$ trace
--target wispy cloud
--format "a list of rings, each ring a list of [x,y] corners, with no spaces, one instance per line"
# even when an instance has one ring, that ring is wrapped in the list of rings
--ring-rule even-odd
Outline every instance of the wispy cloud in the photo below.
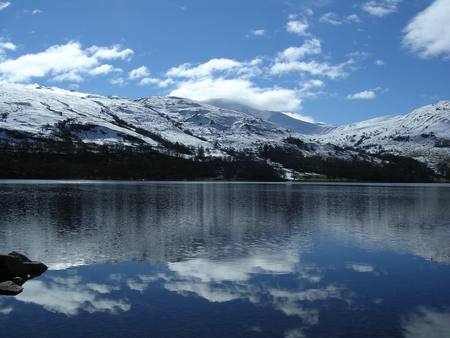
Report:
[[[335,25],[340,25],[343,23],[339,17],[338,16],[338,15],[332,12],[329,12],[322,15],[319,20],[321,22],[330,24]]]
[[[0,11],[1,11],[9,7],[11,4],[10,2],[0,2]]]
[[[362,10],[373,16],[379,17],[383,17],[393,13],[397,11],[401,0],[373,0],[363,3],[361,7],[363,9]]]
[[[353,94],[349,94],[347,97],[348,100],[372,100],[376,98],[378,94],[382,94],[388,91],[388,89],[384,89],[380,87],[376,87],[376,88],[359,92]]]
[[[376,98],[376,92],[372,90],[366,90],[364,91],[348,95],[347,98],[349,100],[371,100]]]
[[[263,36],[267,34],[265,33],[267,33],[265,29],[256,29],[251,31],[251,35],[256,36]]]
[[[209,77],[217,73],[233,73],[242,76],[252,76],[259,73],[259,65],[261,61],[259,58],[248,62],[242,62],[225,58],[215,58],[198,65],[194,65],[187,63],[172,68],[165,74],[169,77],[182,78],[196,78]]]
[[[175,81],[173,79],[169,78],[164,79],[148,77],[144,77],[139,83],[139,85],[144,86],[156,86],[161,88],[165,88],[175,84]]]
[[[358,15],[354,14],[349,15],[347,16],[341,17],[337,14],[333,12],[328,12],[324,14],[319,18],[320,22],[329,24],[337,26],[346,23],[350,24],[351,23],[357,23],[361,22],[361,21]]]
[[[270,67],[268,72],[272,75],[280,75],[294,73],[306,75],[326,77],[330,79],[334,80],[346,77],[350,68],[355,62],[354,57],[350,57],[348,61],[338,64],[331,64],[326,61],[321,61],[313,59],[306,59],[306,56],[318,55],[322,53],[321,41],[317,39],[314,38],[304,41],[304,44],[298,47],[290,47],[279,53]]]
[[[282,62],[278,62],[273,65],[270,70],[272,74],[277,75],[295,72],[299,73],[308,74],[314,76],[320,76],[329,78],[334,80],[345,77],[348,73],[345,69],[352,61],[345,62],[337,65],[332,65],[327,62],[321,62],[313,60],[311,61],[300,61]]]

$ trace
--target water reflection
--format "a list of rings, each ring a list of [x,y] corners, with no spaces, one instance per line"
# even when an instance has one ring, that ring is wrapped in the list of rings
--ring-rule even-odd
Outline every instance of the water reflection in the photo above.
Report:
[[[36,317],[35,325],[45,325],[52,315],[64,314],[68,321],[77,318],[77,325],[99,333],[113,326],[112,337],[127,332],[137,336],[231,336],[328,337],[331,332],[350,337],[370,336],[375,337],[421,337],[431,333],[446,332],[450,292],[446,286],[450,281],[450,189],[445,186],[388,186],[209,184],[160,183],[156,184],[0,184],[0,236],[2,251],[20,250],[48,264],[52,271],[38,280],[30,281],[25,292],[14,300],[0,300],[0,332],[6,319],[13,315],[20,316],[32,311]],[[83,313],[104,319],[104,327],[93,328]],[[53,334],[77,337],[77,331],[68,332],[61,330]]]
[[[450,309],[439,310],[421,307],[416,311],[409,315],[403,322],[406,338],[427,338],[431,337],[436,338],[447,338],[450,334]]]
[[[123,300],[111,299],[101,296],[109,293],[114,290],[114,286],[91,283],[83,284],[80,278],[73,277],[67,278],[54,278],[53,280],[45,282],[41,281],[33,281],[29,283],[27,293],[17,296],[17,300],[22,302],[36,304],[42,306],[48,311],[62,313],[68,316],[72,316],[76,315],[82,310],[89,313],[102,312],[106,312],[115,313],[119,311],[126,311],[130,309],[130,304]]]

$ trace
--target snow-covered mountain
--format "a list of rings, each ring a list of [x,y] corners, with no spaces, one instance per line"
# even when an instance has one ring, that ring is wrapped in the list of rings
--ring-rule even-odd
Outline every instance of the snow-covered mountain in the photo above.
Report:
[[[258,158],[263,147],[268,146],[265,157],[260,158],[274,160],[273,151],[281,150],[284,157],[279,160],[284,165],[289,162],[289,153],[293,151],[302,158],[314,157],[364,161],[377,165],[386,161],[378,156],[381,152],[411,157],[436,168],[439,163],[450,160],[450,102],[442,102],[421,108],[407,115],[379,118],[346,126],[336,127],[299,121],[277,112],[255,110],[238,104],[220,100],[208,104],[177,97],[150,97],[134,100],[118,97],[108,97],[34,85],[0,84],[0,140],[3,144],[30,144],[42,142],[87,144],[96,146],[111,145],[136,147],[144,145],[160,153],[187,158],[195,158],[197,149],[204,149],[204,155],[218,158],[229,157],[237,153],[250,153]],[[328,166],[325,162],[312,168]]]
[[[325,134],[312,137],[312,140],[332,143],[344,147],[349,146],[362,149],[370,153],[377,153],[381,151],[411,157],[423,162],[433,165],[450,158],[450,101],[440,101],[440,102],[422,107],[406,115],[390,116],[377,118],[357,123],[339,127]]]
[[[25,137],[58,139],[62,126],[70,132],[70,136],[84,143],[107,144],[129,144],[144,143],[164,151],[166,141],[190,147],[203,147],[215,150],[215,155],[220,155],[225,148],[243,149],[270,141],[278,141],[287,136],[286,132],[269,122],[244,113],[220,108],[176,97],[153,97],[136,100],[117,97],[107,97],[32,85],[0,84],[0,139],[11,139],[16,136]]]
[[[165,153],[174,145],[180,145],[194,149],[201,147],[205,149],[210,156],[225,156],[230,148],[235,151],[253,151],[265,144],[283,145],[285,139],[293,135],[303,140],[303,135],[280,127],[271,122],[244,111],[223,108],[182,98],[172,97],[150,97],[134,100],[118,97],[107,97],[34,85],[0,84],[0,140],[11,142],[24,139],[64,141],[67,137],[86,144],[133,145],[145,144]],[[304,151],[306,156],[318,154],[337,156],[332,146],[328,145],[311,144]],[[351,153],[340,152],[339,156],[349,157]]]

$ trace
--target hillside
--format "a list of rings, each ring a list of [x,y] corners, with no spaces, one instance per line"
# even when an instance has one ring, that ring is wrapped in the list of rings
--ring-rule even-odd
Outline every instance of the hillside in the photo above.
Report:
[[[411,157],[434,167],[450,157],[450,101],[440,101],[440,102],[422,107],[406,115],[392,116],[377,118],[353,124],[339,127],[323,135],[318,135],[311,140],[333,143],[340,146],[349,146],[365,150],[370,153],[388,152],[394,154]]]
[[[447,173],[445,164],[449,157],[448,146],[449,104],[445,102],[423,108],[404,116],[377,119],[342,127],[334,127],[295,120],[281,113],[260,111],[235,104],[208,104],[177,97],[150,97],[134,100],[118,97],[107,97],[34,85],[0,84],[0,141],[2,160],[0,171],[1,178],[94,178],[147,179],[297,179],[307,177],[338,178],[376,180],[429,180],[433,176]]]

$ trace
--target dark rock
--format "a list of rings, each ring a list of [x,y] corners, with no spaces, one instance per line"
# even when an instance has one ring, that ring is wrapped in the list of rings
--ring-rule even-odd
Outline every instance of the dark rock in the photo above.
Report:
[[[3,281],[5,282],[0,282],[0,295],[14,296],[20,294],[23,290],[23,288],[12,281]]]
[[[15,296],[23,291],[22,285],[29,279],[39,276],[47,270],[47,266],[40,262],[32,261],[22,254],[16,252],[12,252],[7,255],[0,255],[0,295],[11,295]]]
[[[32,261],[25,256],[16,252],[12,252],[7,255],[0,255],[0,280],[8,280],[15,277],[20,277],[24,279],[34,278],[42,274],[47,270],[47,266],[44,263]]]

